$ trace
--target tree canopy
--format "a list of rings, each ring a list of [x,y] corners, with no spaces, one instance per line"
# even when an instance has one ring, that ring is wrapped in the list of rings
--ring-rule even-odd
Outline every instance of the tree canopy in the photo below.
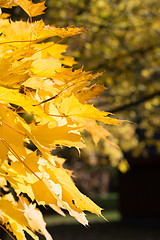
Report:
[[[101,80],[108,88],[95,103],[101,110],[105,110],[113,112],[121,119],[127,119],[133,123],[126,123],[122,128],[112,127],[112,134],[124,153],[129,152],[135,157],[139,156],[144,157],[155,154],[158,150],[160,145],[160,138],[159,134],[160,124],[160,80],[160,43],[159,39],[160,33],[160,20],[159,16],[160,10],[160,4],[159,0],[147,0],[143,1],[139,0],[130,1],[124,0],[114,0],[110,1],[102,0],[97,1],[95,0],[83,1],[73,0],[62,0],[60,1],[48,0],[47,3],[49,7],[47,14],[49,15],[46,21],[53,22],[58,26],[71,25],[91,27],[90,31],[74,39],[71,39],[70,50],[72,54],[81,65],[87,66],[87,70],[93,69],[96,71],[102,71],[103,73]],[[124,156],[120,150],[112,150],[118,154],[113,154],[110,146],[103,145],[106,153],[108,152],[114,166]]]

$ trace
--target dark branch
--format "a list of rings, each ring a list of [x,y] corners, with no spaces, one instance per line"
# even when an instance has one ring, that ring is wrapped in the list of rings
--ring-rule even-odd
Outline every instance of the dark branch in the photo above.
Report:
[[[149,100],[157,96],[160,96],[160,91],[156,91],[158,92],[155,92],[149,95],[137,100],[132,102],[128,104],[123,105],[109,110],[109,111],[113,113],[123,111],[132,107],[136,106]]]

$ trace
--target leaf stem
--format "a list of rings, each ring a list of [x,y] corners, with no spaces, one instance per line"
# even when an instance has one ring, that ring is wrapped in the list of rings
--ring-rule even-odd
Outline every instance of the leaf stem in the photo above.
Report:
[[[53,45],[58,44],[64,40],[64,38],[63,38],[58,41],[54,43],[53,43],[50,45],[39,50],[35,51],[35,53],[41,52],[42,51],[53,46]]]
[[[31,49],[32,37],[32,17],[30,16],[31,29],[30,38],[29,51]]]
[[[36,42],[38,39],[33,40],[29,39],[31,40],[18,40],[5,42],[0,42],[0,45],[5,44],[15,43],[19,43],[24,42],[25,43],[26,41],[26,43],[30,42],[28,43],[32,42]]]
[[[9,127],[13,130],[20,134],[24,136],[27,136],[25,134],[12,127],[11,125],[4,121],[1,122],[3,123]]]
[[[1,223],[0,226],[12,239],[15,240],[15,238],[9,233],[10,232],[6,230],[2,225]]]
[[[52,97],[43,101],[42,101],[39,103],[35,105],[32,106],[37,106],[52,100],[58,97],[62,92],[71,87],[75,85],[75,83],[72,84],[68,86],[65,86],[59,93]]]
[[[14,150],[5,140],[6,139],[1,138],[0,139],[4,145],[8,148],[15,157],[28,169],[29,169],[29,171],[31,171],[33,175],[35,175],[40,181],[41,179],[36,175],[37,174],[33,172],[31,168],[30,170],[30,167],[28,167],[25,163],[18,155]]]
[[[23,202],[19,194],[18,197],[24,208],[25,209],[24,203]]]

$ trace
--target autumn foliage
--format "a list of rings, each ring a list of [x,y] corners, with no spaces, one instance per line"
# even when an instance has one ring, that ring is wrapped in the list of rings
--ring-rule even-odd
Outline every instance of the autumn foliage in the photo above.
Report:
[[[93,69],[97,72],[104,72],[100,79],[108,89],[98,99],[94,99],[94,104],[100,109],[104,111],[110,111],[116,114],[119,118],[128,119],[137,124],[125,124],[121,127],[111,126],[111,129],[113,137],[112,141],[118,144],[121,148],[111,148],[108,143],[103,141],[95,148],[94,144],[90,141],[92,145],[88,151],[88,156],[94,153],[97,165],[105,158],[106,162],[115,167],[118,167],[122,172],[126,171],[126,165],[124,159],[129,160],[132,158],[142,158],[144,159],[156,156],[160,153],[160,140],[159,136],[160,116],[160,58],[160,43],[159,39],[160,31],[160,19],[159,14],[160,4],[160,0],[132,0],[114,0],[110,1],[104,0],[63,0],[59,1],[47,0],[46,3],[48,6],[46,23],[56,22],[57,26],[66,26],[75,24],[77,26],[90,26],[92,30],[86,34],[82,34],[77,38],[70,38],[69,40],[71,55],[75,57],[78,62],[85,67],[88,71]],[[98,157],[101,156],[101,161]]]
[[[0,0],[0,8],[11,8],[14,6],[20,6],[29,16],[29,21],[25,22],[21,21],[14,22],[8,19],[8,15],[4,13],[0,15],[0,28],[1,32],[0,39],[0,163],[0,184],[1,188],[6,189],[9,183],[14,194],[9,193],[5,195],[1,194],[0,201],[0,221],[19,240],[25,239],[25,235],[24,231],[28,232],[34,239],[39,239],[35,234],[36,231],[44,235],[48,240],[52,238],[45,228],[45,224],[41,212],[35,207],[38,205],[48,205],[55,211],[64,216],[63,209],[68,210],[69,214],[74,217],[82,224],[87,225],[88,223],[84,211],[89,211],[102,217],[101,209],[77,189],[71,177],[73,173],[63,168],[64,159],[52,155],[51,150],[59,146],[75,147],[79,149],[85,146],[82,133],[84,129],[88,131],[93,135],[93,139],[97,144],[100,138],[106,139],[109,134],[108,131],[98,124],[97,121],[117,125],[119,121],[108,116],[109,113],[97,110],[93,105],[86,103],[91,99],[97,97],[104,89],[103,85],[99,85],[97,79],[101,74],[93,74],[80,69],[73,71],[72,66],[75,62],[73,58],[62,54],[66,51],[67,46],[60,43],[66,38],[86,31],[86,29],[73,27],[63,28],[56,28],[53,26],[45,26],[43,20],[33,22],[32,17],[43,14],[45,9],[44,2],[35,4],[27,0]],[[58,42],[53,42],[54,36],[59,37]],[[30,144],[35,147],[34,151],[30,150]],[[53,41],[43,41],[49,38]]]

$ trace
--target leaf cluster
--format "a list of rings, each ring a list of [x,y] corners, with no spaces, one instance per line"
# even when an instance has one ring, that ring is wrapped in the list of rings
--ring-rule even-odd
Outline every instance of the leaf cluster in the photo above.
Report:
[[[46,26],[43,20],[33,21],[32,17],[43,14],[45,7],[44,2],[35,4],[27,0],[23,1],[19,0],[0,0],[0,8],[10,8],[14,6],[20,6],[28,15],[31,21],[11,21],[5,13],[0,15],[0,73],[0,162],[0,185],[2,189],[6,189],[8,181],[14,190],[16,201],[11,192],[5,195],[1,194],[0,201],[0,222],[5,225],[8,230],[13,232],[18,240],[25,239],[25,235],[24,231],[28,232],[34,239],[37,239],[35,232],[39,232],[45,236],[47,240],[52,239],[45,227],[46,225],[40,212],[36,207],[37,205],[48,205],[55,211],[64,216],[64,209],[68,210],[69,214],[75,218],[84,225],[88,224],[84,211],[89,211],[98,215],[102,216],[100,207],[99,207],[77,189],[71,177],[73,172],[63,168],[64,159],[52,155],[51,152],[57,146],[64,146],[82,148],[85,144],[81,131],[86,130],[90,132],[93,136],[95,143],[109,135],[108,131],[98,124],[97,120],[106,124],[118,125],[121,121],[109,116],[110,113],[97,110],[92,104],[88,104],[89,100],[98,96],[105,88],[99,84],[97,79],[101,74],[93,74],[90,72],[85,72],[82,68],[73,71],[72,66],[75,62],[73,58],[62,54],[66,51],[67,46],[60,43],[66,38],[87,31],[83,28],[78,28],[73,26],[65,28],[57,28],[54,26]],[[59,41],[43,41],[55,37],[59,37]],[[26,147],[31,143],[35,145],[33,151]]]

